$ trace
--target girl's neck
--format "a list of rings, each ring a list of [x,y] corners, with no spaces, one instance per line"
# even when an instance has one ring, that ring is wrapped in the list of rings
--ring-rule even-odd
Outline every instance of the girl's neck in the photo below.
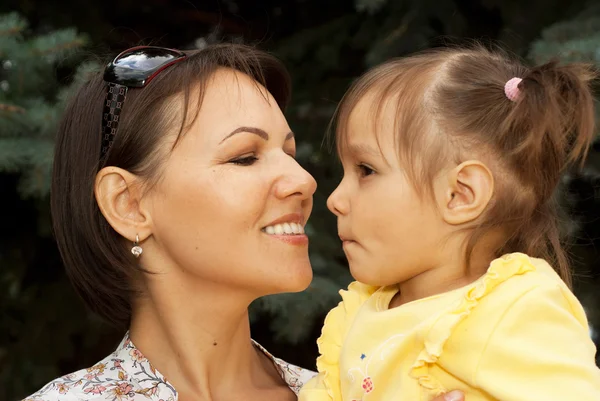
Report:
[[[449,257],[443,258],[444,262],[432,267],[425,269],[419,274],[403,282],[398,284],[399,290],[390,302],[389,308],[397,307],[413,301],[425,298],[447,292],[469,285],[481,277],[486,273],[490,263],[494,258],[490,252],[474,251],[472,255],[470,264],[468,268],[464,258],[464,253],[456,253]]]

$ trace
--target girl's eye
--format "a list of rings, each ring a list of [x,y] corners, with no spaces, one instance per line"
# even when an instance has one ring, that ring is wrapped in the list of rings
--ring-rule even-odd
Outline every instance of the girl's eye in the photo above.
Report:
[[[362,164],[358,164],[360,165],[357,165],[361,177],[366,177],[371,175],[375,173],[375,171],[366,165]]]
[[[253,155],[250,156],[242,157],[235,159],[234,159],[229,162],[240,166],[249,166],[253,164],[257,161],[258,161],[258,158]]]

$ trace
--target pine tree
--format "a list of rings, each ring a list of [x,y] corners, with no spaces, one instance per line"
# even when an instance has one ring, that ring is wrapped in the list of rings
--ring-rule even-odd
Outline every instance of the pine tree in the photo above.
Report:
[[[529,53],[529,57],[534,63],[539,64],[546,62],[556,58],[565,63],[580,62],[591,63],[600,69],[600,4],[593,4],[571,19],[559,22],[543,30],[539,39],[533,42]],[[597,108],[597,117],[600,117],[600,108]]]
[[[57,79],[57,67],[70,67],[80,49],[85,45],[86,39],[72,28],[55,31],[42,35],[29,35],[27,31],[27,22],[16,13],[0,16],[0,172],[18,173],[21,177],[19,191],[23,197],[46,197],[49,192],[50,175],[52,160],[54,130],[66,96],[72,88],[61,85]],[[77,85],[84,74],[94,64],[83,64],[78,70],[73,85]]]
[[[543,30],[539,39],[533,42],[530,53],[530,58],[537,64],[545,62],[553,58],[558,57],[565,62],[589,62],[594,63],[600,66],[600,5],[594,4],[582,12],[571,19],[554,24]]]
[[[65,290],[70,286],[58,263],[58,253],[50,234],[48,199],[55,127],[68,93],[84,78],[86,71],[96,67],[93,63],[81,64],[72,78],[69,85],[61,84],[61,75],[68,77],[86,40],[72,28],[35,35],[29,31],[27,22],[17,14],[0,15],[0,202],[3,212],[0,235],[0,341],[0,399],[16,399],[25,395],[53,377],[62,373],[58,362],[80,352],[73,343],[73,337],[84,336],[87,342],[98,337],[88,336],[95,324],[86,314],[72,291]],[[66,319],[68,313],[78,314],[78,318]],[[49,327],[56,327],[50,335],[46,332]],[[51,338],[54,343],[50,345],[45,342]],[[53,326],[60,319],[62,323]]]

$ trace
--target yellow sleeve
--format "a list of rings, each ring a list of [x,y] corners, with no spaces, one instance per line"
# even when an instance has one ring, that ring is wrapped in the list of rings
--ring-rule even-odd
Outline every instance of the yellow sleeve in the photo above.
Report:
[[[600,400],[600,371],[594,361],[596,349],[590,337],[586,318],[583,309],[577,300],[566,288],[561,288],[558,284],[537,287],[522,295],[500,318],[484,348],[473,378],[475,387],[490,395],[492,400],[505,401],[596,401]]]
[[[299,395],[299,401],[342,401],[339,367],[339,357],[346,333],[360,307],[378,288],[370,286],[358,282],[354,282],[349,285],[348,290],[341,290],[342,301],[328,313],[323,326],[321,335],[317,342],[320,355],[317,359],[317,365],[318,375],[307,382],[302,388]]]

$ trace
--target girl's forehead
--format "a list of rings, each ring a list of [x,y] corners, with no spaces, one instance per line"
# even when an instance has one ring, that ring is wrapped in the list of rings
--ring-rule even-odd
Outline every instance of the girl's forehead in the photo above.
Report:
[[[339,139],[337,145],[337,150],[338,156],[342,162],[346,161],[361,160],[365,162],[373,162],[382,161],[386,164],[390,164],[391,160],[396,158],[396,154],[393,136],[393,132],[370,129],[368,125],[363,129],[360,128],[356,129],[349,129],[347,136]]]
[[[337,139],[342,148],[355,143],[374,143],[378,146],[388,146],[394,143],[393,137],[398,129],[395,118],[396,111],[391,102],[379,105],[369,102],[369,98],[365,97],[359,100],[342,121],[338,121]]]

